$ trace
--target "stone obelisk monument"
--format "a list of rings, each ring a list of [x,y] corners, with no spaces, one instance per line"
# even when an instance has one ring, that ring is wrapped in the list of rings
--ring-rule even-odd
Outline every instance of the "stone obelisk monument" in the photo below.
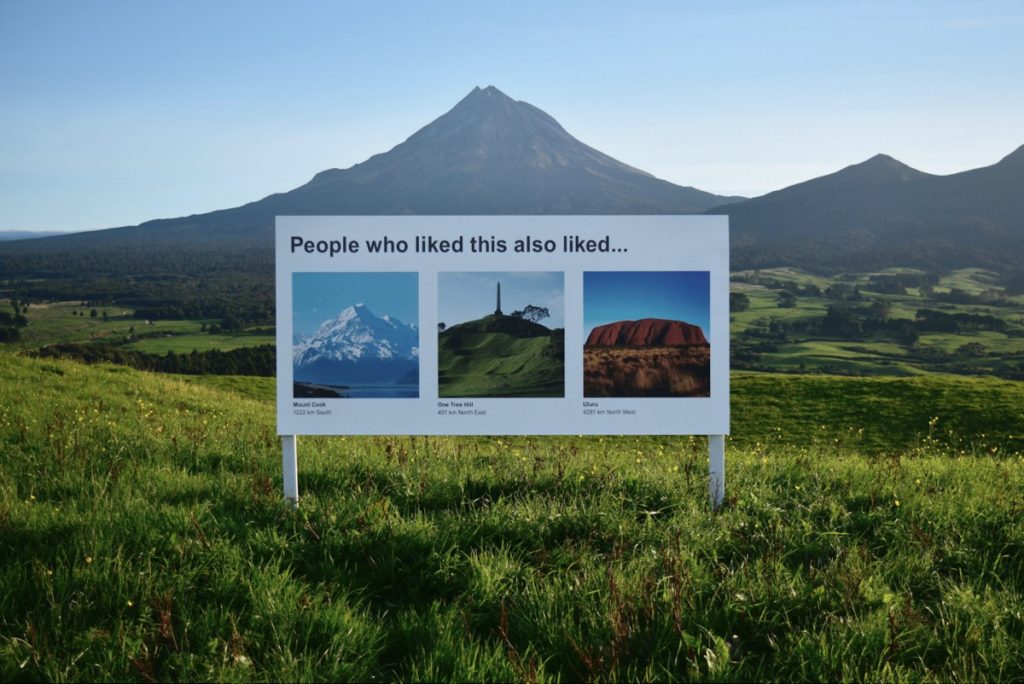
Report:
[[[503,315],[502,312],[500,302],[500,297],[501,293],[500,288],[500,280],[497,284],[497,295],[495,315],[499,316]]]

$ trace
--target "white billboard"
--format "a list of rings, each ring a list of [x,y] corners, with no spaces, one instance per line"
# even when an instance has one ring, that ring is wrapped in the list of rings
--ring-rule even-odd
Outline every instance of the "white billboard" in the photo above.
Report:
[[[410,434],[433,435],[510,434],[729,434],[728,217],[721,216],[390,216],[386,217],[278,217],[276,226],[278,431],[280,435]]]

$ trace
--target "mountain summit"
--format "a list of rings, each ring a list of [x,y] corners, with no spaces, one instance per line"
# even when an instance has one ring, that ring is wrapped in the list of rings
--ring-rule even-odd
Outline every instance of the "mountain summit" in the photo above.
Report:
[[[201,251],[215,244],[229,244],[234,252],[244,248],[270,254],[275,215],[319,215],[460,214],[483,215],[518,214],[637,214],[696,213],[743,198],[720,196],[665,181],[618,161],[575,139],[553,118],[533,105],[512,99],[493,86],[475,88],[447,112],[387,152],[345,169],[324,170],[300,187],[234,208],[179,218],[150,221],[137,226],[80,233],[22,243],[3,250],[28,255],[63,250],[92,271],[95,258],[83,258],[83,250],[119,248],[141,253],[156,245]]]
[[[333,214],[538,214],[679,213],[703,211],[729,200],[723,197],[660,180],[591,148],[570,135],[555,119],[531,104],[514,100],[493,86],[471,90],[456,106],[388,152],[345,170],[334,169],[318,173],[309,183],[279,198],[300,204],[306,212]]]
[[[345,308],[336,318],[323,322],[316,333],[294,347],[293,362],[296,381],[336,384],[366,383],[383,384],[416,383],[419,356],[417,327],[412,324],[406,324],[388,315],[379,317],[362,303]]]
[[[362,303],[345,308],[336,318],[325,321],[314,335],[295,347],[294,358],[297,366],[305,365],[322,357],[338,360],[383,359],[399,358],[412,359],[418,357],[418,337],[416,325],[406,324],[388,315],[378,317]]]

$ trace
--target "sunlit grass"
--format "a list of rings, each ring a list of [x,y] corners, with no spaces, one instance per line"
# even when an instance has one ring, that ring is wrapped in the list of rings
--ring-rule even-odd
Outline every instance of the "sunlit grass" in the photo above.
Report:
[[[276,344],[274,334],[215,334],[203,333],[197,334],[170,335],[145,339],[125,345],[126,349],[154,354],[165,354],[169,352],[181,354],[187,354],[194,350],[200,352],[216,349],[227,351],[244,347],[250,347]]]
[[[960,387],[960,379],[856,384],[829,378],[741,377],[734,383],[736,435],[728,451],[728,500],[717,513],[706,502],[706,445],[702,438],[604,437],[510,438],[299,438],[301,506],[296,512],[281,502],[280,453],[271,401],[246,398],[268,391],[266,380],[250,393],[239,378],[213,386],[118,368],[0,356],[0,678],[7,680],[731,680],[1020,680],[1024,672],[1024,463],[1005,425],[1022,426],[1017,402],[982,437],[983,396],[1008,399],[1012,383]],[[908,426],[893,433],[887,449],[870,448],[898,419],[883,414],[903,406]]]

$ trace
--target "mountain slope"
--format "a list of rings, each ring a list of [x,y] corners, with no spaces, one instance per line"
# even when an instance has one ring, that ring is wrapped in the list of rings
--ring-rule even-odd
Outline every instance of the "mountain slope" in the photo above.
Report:
[[[4,252],[25,257],[63,251],[72,259],[83,250],[132,249],[142,255],[142,250],[167,247],[201,251],[272,250],[272,232],[275,215],[474,214],[620,214],[697,213],[736,199],[675,185],[617,161],[572,137],[557,121],[533,105],[513,100],[493,86],[471,91],[455,107],[389,151],[347,169],[330,169],[317,174],[306,185],[238,207],[199,215],[146,222],[138,226],[87,232],[4,246]],[[89,269],[96,260],[78,259],[78,268]],[[229,260],[223,268],[238,267]]]
[[[935,267],[974,265],[1019,269],[1024,247],[1024,145],[994,165],[945,176],[925,174],[883,154],[831,174],[748,200],[712,209],[708,213],[730,215],[734,268],[780,265],[839,267],[874,267],[900,265]]]

